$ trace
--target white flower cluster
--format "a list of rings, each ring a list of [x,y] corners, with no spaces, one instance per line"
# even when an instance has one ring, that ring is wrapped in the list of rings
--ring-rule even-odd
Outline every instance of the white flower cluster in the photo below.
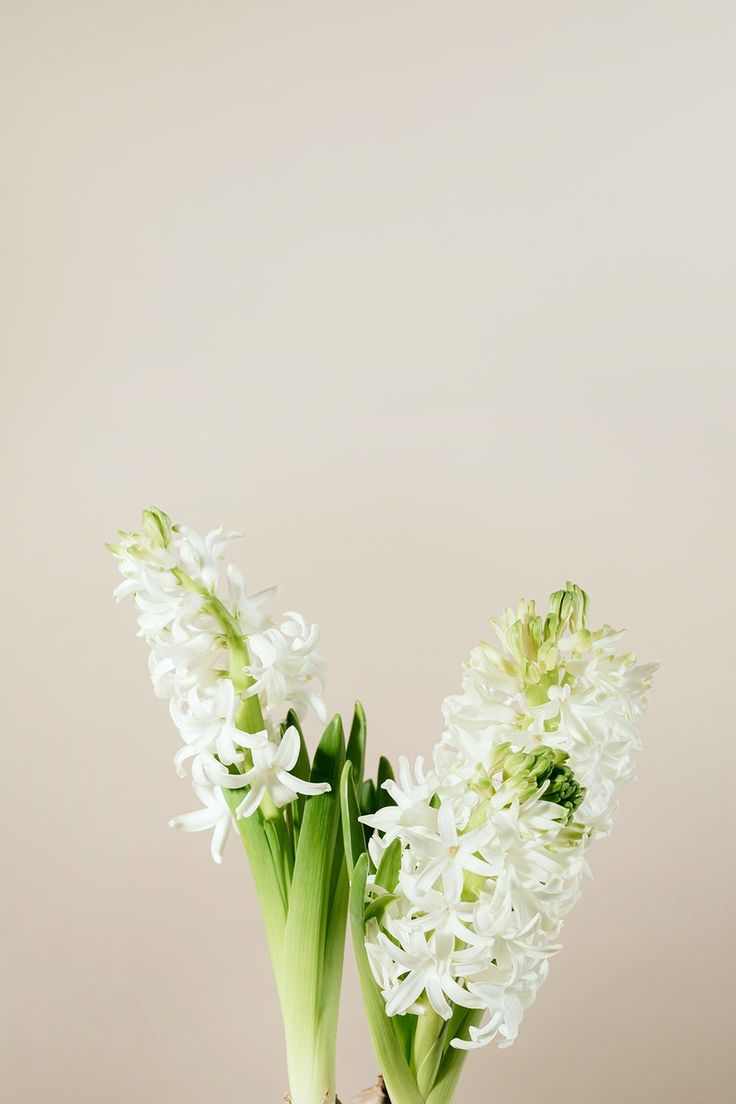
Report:
[[[547,974],[549,959],[556,950],[564,916],[578,898],[587,848],[594,837],[609,831],[617,786],[632,775],[632,753],[638,745],[635,723],[645,710],[645,694],[657,665],[637,666],[634,655],[615,653],[621,635],[607,626],[594,633],[586,628],[587,597],[578,587],[571,584],[551,597],[548,615],[541,617],[527,601],[494,623],[501,650],[482,644],[472,651],[464,673],[462,694],[448,698],[442,706],[447,728],[434,750],[433,769],[426,774],[419,759],[413,776],[406,760],[401,761],[398,780],[384,783],[394,803],[363,819],[374,831],[369,844],[376,870],[392,845],[400,854],[395,884],[380,885],[375,874],[368,882],[373,915],[366,925],[367,948],[374,975],[382,989],[388,1015],[433,1011],[448,1021],[455,1005],[477,1011],[468,1038],[455,1038],[452,1045],[463,1048],[482,1046],[496,1039],[502,1047],[515,1041],[523,1014]]]
[[[184,778],[190,766],[193,788],[203,807],[173,819],[170,825],[189,831],[213,829],[211,852],[219,863],[233,817],[222,790],[249,787],[235,814],[251,816],[267,796],[279,808],[294,800],[298,795],[324,792],[329,786],[310,783],[291,774],[299,756],[300,738],[296,727],[288,727],[282,736],[280,722],[290,708],[301,718],[310,706],[323,721],[326,714],[321,695],[325,665],[317,650],[319,630],[293,611],[274,622],[266,609],[277,588],[248,596],[241,573],[232,563],[226,567],[227,595],[218,595],[226,546],[237,534],[217,529],[203,537],[185,526],[172,526],[168,516],[155,509],[144,512],[141,532],[119,533],[119,543],[111,547],[124,579],[115,590],[116,599],[133,594],[140,632],[151,648],[149,666],[155,694],[169,701],[170,712],[183,742],[175,758],[176,771]],[[240,724],[245,714],[251,723]]]

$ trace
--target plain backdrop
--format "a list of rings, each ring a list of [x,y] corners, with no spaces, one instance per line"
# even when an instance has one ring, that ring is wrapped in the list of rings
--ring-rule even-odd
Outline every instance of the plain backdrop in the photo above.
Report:
[[[13,1104],[277,1103],[286,1087],[279,1016],[247,864],[234,839],[221,869],[210,862],[207,838],[170,832],[167,818],[194,806],[171,764],[177,741],[164,704],[153,697],[131,607],[112,603],[116,567],[102,545],[152,502],[194,526],[245,529],[238,552],[253,589],[281,581],[283,604],[321,622],[330,709],[348,712],[360,696],[369,716],[371,755],[428,752],[441,730],[440,699],[458,688],[462,658],[502,607],[576,579],[592,593],[593,620],[629,627],[631,648],[662,663],[645,723],[638,784],[625,792],[615,834],[591,853],[595,876],[565,928],[565,945],[513,1049],[471,1055],[457,1101],[718,1104],[731,1096],[734,964],[733,500],[736,14],[730,1],[332,2],[1,0],[3,454],[2,997],[3,1097]],[[338,1084],[344,1100],[372,1081],[376,1071],[348,951]]]

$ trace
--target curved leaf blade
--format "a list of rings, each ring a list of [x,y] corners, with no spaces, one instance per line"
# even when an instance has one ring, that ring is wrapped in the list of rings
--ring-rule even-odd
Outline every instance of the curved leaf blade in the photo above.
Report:
[[[400,1038],[392,1019],[386,1015],[384,1000],[372,974],[365,945],[364,922],[363,918],[365,890],[369,865],[368,855],[364,854],[359,858],[354,870],[350,889],[349,916],[353,944],[365,1010],[373,1043],[391,1099],[402,1104],[425,1104],[424,1099],[419,1092],[406,1060]]]

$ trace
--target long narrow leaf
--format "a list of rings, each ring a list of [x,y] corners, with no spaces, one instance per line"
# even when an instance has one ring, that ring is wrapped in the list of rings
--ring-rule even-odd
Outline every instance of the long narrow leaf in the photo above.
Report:
[[[393,1021],[397,1035],[407,1062],[410,1066],[414,1039],[417,1024],[418,1016],[413,1014],[405,1014],[393,1017]]]
[[[284,910],[288,913],[289,892],[284,862],[284,857],[276,826],[272,820],[264,820],[263,826],[268,845],[271,852],[272,860],[279,884],[284,905]]]
[[[377,786],[380,788],[386,780],[394,780],[395,777],[392,765],[387,757],[382,755],[379,760],[379,763],[377,777]]]
[[[344,957],[346,920],[349,884],[344,862],[333,899],[325,935],[320,1007],[318,1011],[318,1026],[315,1047],[324,1054],[335,1053]],[[341,850],[338,840],[337,851]]]
[[[326,902],[328,910],[332,907],[332,903],[337,890],[338,882],[345,864],[345,857],[342,844],[340,824],[341,818],[340,792],[341,778],[346,761],[346,753],[342,723],[338,715],[333,722],[336,731],[332,735],[330,725],[323,736],[323,742],[329,734],[331,756],[329,769],[331,777],[324,779],[331,784],[331,795],[334,799],[336,814],[336,835],[333,846],[332,865],[330,873],[329,886]],[[316,752],[314,766],[317,766],[317,755],[321,754],[322,741]],[[324,780],[314,776],[313,766],[313,782]],[[325,852],[325,863],[330,861]]]
[[[394,779],[394,774],[392,766],[390,762],[385,756],[381,756],[379,762],[376,786],[375,806],[376,810],[394,804],[394,801],[383,787],[385,781]]]
[[[363,780],[358,789],[358,796],[361,813],[363,815],[369,815],[374,813],[377,807],[376,802],[376,790],[374,781],[371,778]]]
[[[314,754],[310,776],[310,782],[327,782],[331,787],[332,793],[337,793],[339,786],[340,778],[345,760],[345,745],[342,721],[340,715],[335,715],[326,727]]]
[[[434,1086],[427,1098],[427,1104],[450,1104],[465,1061],[468,1055],[469,1051],[448,1046],[444,1057],[441,1063]],[[482,1010],[465,1010],[466,1014],[462,1019],[462,1023],[457,1032],[453,1032],[452,1038],[466,1031],[470,1026],[478,1023],[482,1017]]]
[[[386,1015],[384,1000],[372,974],[366,950],[363,919],[365,891],[369,862],[368,857],[366,853],[359,858],[354,870],[350,890],[349,913],[351,932],[365,1010],[374,1046],[391,1099],[399,1104],[425,1104],[417,1088],[408,1065],[397,1029],[391,1018]]]
[[[353,766],[355,786],[359,786],[363,779],[365,759],[366,735],[366,718],[362,704],[357,700],[354,709],[354,713],[346,751],[346,758]]]
[[[341,800],[342,828],[345,858],[349,873],[352,877],[354,867],[359,858],[366,851],[366,845],[364,829],[358,818],[360,814],[353,778],[354,767],[352,762],[346,761],[341,778],[340,794]]]
[[[281,727],[283,733],[289,727],[295,727],[299,734],[300,742],[300,748],[297,761],[292,771],[295,776],[309,781],[311,768],[308,750],[298,717],[294,710],[290,708],[284,723]],[[299,830],[305,809],[306,799],[304,795],[300,795],[290,808],[290,813],[295,843],[298,838]]]
[[[282,1002],[287,1036],[290,1040],[290,1067],[300,1071],[299,1076],[308,1078],[308,1071],[317,1067],[321,1057],[315,1053],[314,1043],[319,1027],[327,923],[334,893],[331,889],[335,864],[335,848],[340,816],[338,787],[345,756],[344,738],[340,717],[335,717],[327,727],[313,758],[311,781],[328,782],[332,788],[329,793],[313,796],[307,800],[296,853],[284,945],[284,998]]]
[[[424,1098],[429,1098],[439,1070],[443,1055],[442,1041],[437,1040],[423,1059],[419,1068],[416,1073],[416,1079],[418,1088]]]
[[[282,990],[282,967],[287,915],[281,887],[281,880],[276,870],[264,828],[263,819],[256,813],[249,817],[236,819],[235,823],[249,859],[264,921],[277,987]],[[222,789],[234,817],[236,807],[242,800],[242,791]]]

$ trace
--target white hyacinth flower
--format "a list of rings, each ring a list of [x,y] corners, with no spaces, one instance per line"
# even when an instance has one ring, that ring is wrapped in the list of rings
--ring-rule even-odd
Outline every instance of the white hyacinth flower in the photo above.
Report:
[[[468,871],[483,877],[491,877],[497,869],[479,857],[482,847],[495,835],[495,825],[487,823],[471,831],[459,833],[454,808],[452,802],[443,802],[437,813],[436,831],[432,832],[423,827],[404,829],[403,837],[411,844],[413,854],[418,858],[418,874],[406,879],[405,884],[411,887],[408,895],[415,901],[420,901],[440,882],[449,905],[459,901],[464,887],[465,873]]]
[[[303,616],[292,611],[286,614],[280,625],[267,627],[249,637],[250,665],[245,669],[254,681],[249,693],[259,695],[264,703],[264,715],[269,719],[290,706],[301,718],[310,706],[323,722],[327,717],[321,695],[324,678],[325,664],[317,650],[319,631],[316,625],[307,623]]]
[[[383,783],[392,802],[359,819],[374,832],[368,846],[376,871],[368,875],[366,889],[370,918],[365,927],[367,962],[383,994],[388,1017],[418,1014],[412,1065],[418,1072],[439,1037],[427,1010],[445,1022],[457,1008],[469,1009],[467,1027],[450,1041],[454,1047],[468,1050],[495,1041],[506,1047],[516,1039],[524,1010],[532,1003],[557,950],[564,917],[578,898],[590,842],[609,831],[619,788],[632,774],[637,726],[656,665],[638,666],[633,655],[618,652],[621,635],[606,627],[594,633],[587,629],[587,596],[571,584],[551,597],[549,613],[540,616],[527,601],[494,622],[501,649],[483,643],[472,650],[464,669],[461,694],[446,698],[443,707],[446,729],[434,750],[431,772],[418,763],[416,778],[402,761],[398,780]],[[420,1077],[419,1089],[426,1099],[433,1086],[427,1066]]]
[[[212,531],[203,537],[188,526],[179,525],[175,528],[177,534],[170,547],[188,576],[195,581],[201,582],[206,589],[212,591],[216,589],[220,573],[220,568],[228,543],[243,535],[235,531],[227,533],[222,527]]]
[[[464,969],[455,962],[453,951],[454,939],[450,933],[434,933],[427,939],[423,933],[412,928],[401,934],[399,925],[391,924],[391,933],[400,939],[399,946],[380,932],[379,939],[402,979],[384,994],[387,1000],[386,1012],[390,1016],[404,1014],[416,1005],[420,996],[425,993],[432,1008],[444,1021],[451,1018],[452,1010],[447,998],[463,1006],[474,1007],[479,1002],[455,980]]]
[[[219,785],[212,785],[202,766],[198,765],[193,773],[193,788],[203,807],[189,813],[179,815],[169,820],[170,827],[190,832],[214,829],[211,841],[211,856],[219,865],[223,858],[223,850],[229,834],[232,822],[232,815],[222,789]]]
[[[156,695],[168,700],[170,713],[183,742],[174,759],[180,777],[191,768],[193,788],[204,804],[201,815],[187,814],[171,823],[190,831],[214,828],[213,854],[220,856],[226,835],[223,826],[229,807],[221,790],[253,788],[239,806],[251,812],[267,798],[280,808],[299,796],[325,790],[289,773],[296,763],[292,730],[281,744],[280,723],[291,709],[301,718],[311,707],[322,721],[327,714],[321,697],[325,666],[316,649],[319,629],[292,610],[276,621],[269,611],[276,587],[248,596],[242,574],[234,564],[226,565],[227,591],[222,597],[218,592],[227,545],[240,534],[219,528],[203,536],[187,526],[174,526],[160,510],[145,511],[141,532],[121,533],[119,543],[112,547],[124,579],[115,590],[117,600],[132,594],[138,615],[139,631],[151,649],[149,668]]]
[[[395,838],[401,834],[401,829],[423,827],[433,831],[437,823],[437,811],[429,805],[433,790],[432,780],[427,778],[424,771],[424,762],[421,756],[417,758],[415,766],[416,783],[413,778],[411,767],[407,758],[402,755],[399,760],[399,782],[390,779],[385,782],[384,786],[392,802],[373,814],[366,815],[363,820],[369,827],[380,831],[383,846],[387,846]]]
[[[300,748],[300,738],[296,727],[289,726],[278,744],[266,739],[252,750],[253,766],[242,775],[242,782],[250,787],[249,792],[237,809],[237,816],[250,817],[260,805],[266,793],[278,809],[297,799],[298,795],[315,795],[328,792],[330,788],[329,784],[308,782],[290,773],[297,762]]]
[[[318,652],[319,629],[296,612],[273,615],[274,588],[249,595],[239,568],[224,561],[227,545],[236,534],[217,529],[205,535],[172,523],[160,510],[147,510],[140,531],[122,534],[113,550],[123,576],[115,597],[133,596],[140,632],[150,647],[149,670],[156,694],[169,701],[169,712],[182,740],[174,761],[180,776],[189,772],[199,808],[172,818],[171,826],[187,832],[211,830],[211,857],[220,864],[230,829],[235,824],[250,864],[264,923],[282,1012],[291,1104],[335,1104],[336,1038],[347,906],[338,786],[344,760],[363,763],[366,719],[357,705],[347,747],[340,716],[325,727],[311,762],[299,723],[311,709],[322,722],[327,718],[322,696],[325,666]]]

